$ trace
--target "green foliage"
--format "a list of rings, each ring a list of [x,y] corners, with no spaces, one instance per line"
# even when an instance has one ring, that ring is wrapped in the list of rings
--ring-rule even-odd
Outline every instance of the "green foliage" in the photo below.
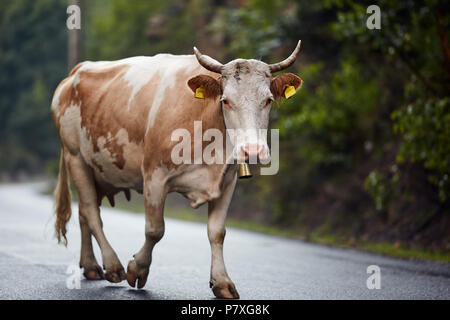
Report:
[[[145,32],[149,17],[156,12],[166,1],[134,1],[132,6],[128,0],[114,0],[109,2],[101,1],[95,1],[87,3],[87,11],[89,16],[87,18],[86,44],[87,58],[95,60],[113,60],[135,55],[142,55],[148,53],[150,47],[149,43],[145,40]]]
[[[450,19],[446,6],[435,1],[415,2],[403,2],[381,1],[377,3],[382,9],[382,29],[368,32],[364,25],[366,5],[349,2],[351,10],[338,13],[338,22],[333,24],[333,28],[340,39],[344,40],[357,41],[360,46],[357,52],[375,57],[375,63],[387,63],[388,68],[382,68],[385,78],[396,78],[397,85],[401,85],[403,96],[394,96],[386,102],[393,105],[392,116],[394,133],[401,135],[401,142],[398,149],[397,160],[400,164],[409,161],[415,163],[421,163],[428,172],[429,181],[437,187],[439,197],[441,201],[446,201],[450,194],[448,175],[450,171],[450,154],[449,127],[450,113],[448,91],[450,80],[449,57],[445,57],[444,41],[445,31],[449,29]],[[374,171],[367,181],[378,174]],[[378,204],[379,197],[377,195],[375,199]]]
[[[285,1],[257,0],[252,0],[244,7],[231,10],[224,8],[221,9],[217,19],[209,26],[210,30],[215,33],[220,32],[225,38],[229,39],[229,44],[224,49],[224,55],[232,59],[236,56],[244,58],[265,58],[270,56],[271,51],[279,47],[281,43],[277,19]]]
[[[12,173],[22,170],[40,171],[46,160],[55,156],[58,145],[49,110],[51,97],[58,82],[63,78],[66,71],[66,48],[65,7],[59,0],[48,0],[34,1],[18,0],[9,2],[2,2],[0,18],[0,134],[0,170]]]
[[[407,160],[414,162],[419,162],[423,163],[424,167],[430,171],[429,176],[430,182],[438,186],[440,201],[446,201],[450,196],[450,120],[450,100],[448,97],[441,99],[417,100],[416,102],[393,112],[392,116],[395,122],[394,127],[394,131],[402,135],[403,139],[397,158],[398,162],[402,163]]]
[[[377,105],[379,100],[379,95],[377,83],[369,77],[365,78],[357,62],[343,60],[339,70],[324,81],[321,75],[323,71],[323,65],[317,64],[311,64],[301,70],[300,74],[306,79],[305,84],[293,99],[285,102],[279,109],[279,119],[277,123],[282,136],[293,137],[303,136],[306,141],[299,150],[309,149],[305,154],[315,164],[342,163],[350,152],[362,147],[368,129],[372,123],[370,115]],[[317,148],[318,143],[324,145]],[[313,144],[309,148],[308,144]]]
[[[135,0],[131,5],[129,0],[112,0],[110,1],[96,1],[87,3],[88,11],[86,38],[86,51],[87,59],[98,60],[111,60],[140,55],[152,55],[160,53],[185,54],[191,51],[199,33],[197,29],[199,21],[203,21],[211,10],[211,0],[178,1],[174,0]],[[155,18],[159,19],[160,34],[154,39],[149,39],[147,32],[150,30],[151,21]]]
[[[280,128],[281,142],[281,169],[279,174],[272,178],[271,184],[277,186],[278,197],[272,198],[276,206],[277,220],[289,221],[296,217],[290,213],[294,210],[298,212],[305,205],[303,195],[311,196],[318,191],[322,183],[326,183],[332,178],[336,179],[343,174],[351,172],[358,163],[359,159],[363,153],[366,140],[370,137],[370,130],[375,119],[370,116],[372,112],[376,107],[379,100],[378,86],[374,80],[365,79],[357,63],[350,61],[342,61],[340,69],[324,81],[323,74],[324,64],[311,64],[301,69],[300,73],[305,81],[303,86],[294,97],[286,101],[278,108],[274,110],[278,119],[273,127]]]

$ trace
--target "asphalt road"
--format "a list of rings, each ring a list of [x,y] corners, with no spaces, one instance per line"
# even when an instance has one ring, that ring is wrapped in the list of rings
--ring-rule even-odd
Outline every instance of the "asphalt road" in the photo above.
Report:
[[[80,289],[68,289],[66,283],[68,266],[77,264],[79,257],[80,233],[77,221],[77,207],[73,204],[74,216],[69,223],[68,248],[56,244],[53,233],[52,199],[48,196],[41,195],[39,191],[45,187],[45,183],[0,184],[0,299],[214,299],[209,286],[210,253],[205,224],[166,219],[166,234],[155,249],[149,279],[143,291],[130,288],[125,281],[115,285],[106,281],[93,281],[81,280]],[[351,250],[331,248],[288,239],[228,228],[224,248],[225,259],[230,277],[234,281],[242,299],[450,299],[450,264],[399,260]],[[141,246],[144,239],[144,215],[109,209],[101,209],[106,234],[124,266]],[[368,265],[379,265],[381,272],[381,289],[368,289],[366,285]],[[100,258],[98,247],[95,254]]]

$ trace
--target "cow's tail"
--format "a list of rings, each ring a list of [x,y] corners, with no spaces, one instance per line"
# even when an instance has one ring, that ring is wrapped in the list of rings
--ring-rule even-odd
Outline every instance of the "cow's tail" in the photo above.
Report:
[[[66,231],[67,233],[66,225],[69,220],[71,216],[71,195],[69,181],[68,172],[64,158],[64,152],[62,148],[61,150],[58,179],[56,188],[54,192],[55,208],[56,217],[55,228],[56,236],[59,244],[60,243],[67,245]]]

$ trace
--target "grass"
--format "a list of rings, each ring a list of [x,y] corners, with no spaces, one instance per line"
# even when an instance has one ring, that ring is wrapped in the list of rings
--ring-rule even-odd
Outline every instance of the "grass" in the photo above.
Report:
[[[385,255],[408,259],[413,258],[421,260],[428,260],[444,262],[450,263],[450,252],[434,252],[425,250],[421,248],[408,248],[401,246],[397,246],[391,243],[372,243],[368,242],[357,245],[359,248],[365,250]]]

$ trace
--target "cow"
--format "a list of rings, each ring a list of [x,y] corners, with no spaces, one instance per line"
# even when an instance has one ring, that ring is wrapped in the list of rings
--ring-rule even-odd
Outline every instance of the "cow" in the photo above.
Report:
[[[154,247],[163,236],[165,230],[163,212],[166,195],[170,192],[177,192],[189,199],[193,208],[208,202],[207,232],[211,249],[210,287],[217,298],[239,298],[239,294],[227,273],[223,256],[226,214],[236,185],[238,164],[227,161],[223,163],[200,163],[196,162],[176,164],[171,160],[172,149],[176,143],[171,137],[173,131],[181,127],[193,134],[193,121],[202,121],[202,130],[215,129],[226,135],[227,129],[267,129],[272,101],[284,98],[286,87],[300,88],[302,81],[296,74],[287,73],[272,77],[272,73],[288,68],[295,60],[300,50],[300,40],[291,55],[279,63],[269,64],[253,59],[239,59],[223,64],[194,48],[194,55],[159,54],[151,57],[142,56],[113,61],[86,61],[78,64],[56,88],[51,105],[51,111],[61,142],[58,181],[54,192],[56,220],[55,224],[56,236],[59,243],[67,244],[66,225],[71,215],[70,176],[78,194],[81,251],[79,264],[88,280],[105,279],[116,284],[126,279],[131,287],[143,288],[147,280]],[[103,232],[100,208],[104,196],[114,205],[114,195],[122,191],[129,201],[131,189],[143,194],[145,209],[145,243],[128,264],[126,272]],[[249,130],[232,145],[232,157],[247,160],[251,157],[267,159],[270,155],[266,137],[255,136]],[[101,249],[103,271],[93,253],[92,234]]]

